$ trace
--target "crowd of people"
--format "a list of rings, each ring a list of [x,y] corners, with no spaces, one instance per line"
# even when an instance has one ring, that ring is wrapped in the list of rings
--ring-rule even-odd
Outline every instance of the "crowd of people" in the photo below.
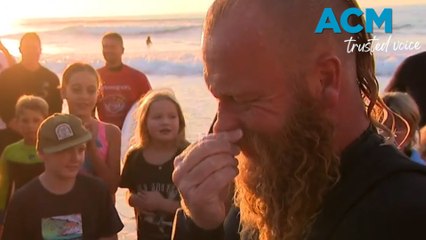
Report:
[[[102,39],[102,51],[106,66],[96,70],[88,63],[71,63],[62,74],[60,81],[57,75],[40,64],[41,40],[36,33],[25,33],[20,42],[21,61],[17,63],[0,42],[0,50],[7,60],[0,63],[0,116],[6,127],[0,132],[0,239],[116,239],[123,226],[115,207],[117,187],[128,189],[127,201],[135,210],[138,240],[243,240],[402,239],[423,239],[422,223],[426,213],[426,145],[425,108],[422,96],[426,65],[426,51],[406,59],[398,69],[381,97],[374,71],[374,56],[361,52],[347,53],[344,39],[355,36],[359,41],[367,42],[371,37],[367,32],[334,34],[330,32],[314,34],[315,20],[320,18],[323,9],[331,6],[337,14],[357,6],[356,2],[286,1],[250,1],[216,0],[207,13],[203,35],[204,76],[208,89],[218,101],[218,109],[209,134],[191,144],[185,137],[186,122],[179,103],[171,89],[152,89],[145,74],[123,63],[124,41],[119,33],[106,33]],[[122,171],[120,165],[121,129],[128,110],[137,103],[137,122],[132,143],[125,156]],[[364,24],[362,17],[351,16],[350,22]],[[62,113],[62,100],[67,101],[69,113]]]

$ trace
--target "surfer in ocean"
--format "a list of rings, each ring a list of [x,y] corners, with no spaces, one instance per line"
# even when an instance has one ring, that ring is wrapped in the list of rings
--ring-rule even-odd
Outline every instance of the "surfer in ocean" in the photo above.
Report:
[[[152,43],[152,41],[150,35],[148,35],[146,40],[146,44],[148,48],[151,47]]]

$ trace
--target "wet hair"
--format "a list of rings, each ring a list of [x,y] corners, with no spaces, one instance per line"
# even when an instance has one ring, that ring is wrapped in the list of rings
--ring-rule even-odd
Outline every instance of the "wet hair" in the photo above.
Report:
[[[47,102],[42,98],[37,96],[29,95],[22,95],[18,100],[15,106],[15,116],[19,118],[22,114],[23,114],[24,110],[32,110],[41,113],[46,118],[49,114],[49,107]]]
[[[29,32],[27,33],[26,33],[21,37],[20,42],[20,47],[21,47],[24,41],[28,39],[34,40],[38,42],[40,44],[41,44],[41,40],[38,34],[34,32]]]
[[[113,39],[119,41],[122,47],[124,44],[123,39],[121,35],[115,32],[109,32],[105,34],[104,35],[102,39],[104,40],[105,39]]]
[[[375,74],[375,62],[373,53],[368,52],[356,51],[356,64],[357,82],[363,99],[365,104],[367,115],[372,123],[388,141],[393,141],[393,138],[395,129],[390,129],[384,124],[388,119],[386,118],[391,118],[392,126],[399,116],[390,109],[388,107],[379,96],[379,85]],[[366,24],[363,16],[357,17],[352,14],[350,20],[352,25],[360,24],[364,29],[358,33],[351,35],[356,39],[358,44],[367,44],[372,39],[372,35],[366,32]],[[360,9],[358,3],[354,0],[347,0],[344,2],[348,3],[348,6]]]
[[[394,112],[401,116],[405,120],[409,127],[408,132],[406,137],[409,142],[407,146],[408,148],[412,148],[414,144],[414,134],[419,131],[420,116],[420,112],[418,106],[414,100],[409,94],[401,92],[388,92],[383,95],[383,100],[386,105]]]
[[[185,137],[185,128],[186,126],[184,117],[183,112],[175,96],[173,91],[170,89],[158,89],[149,91],[145,96],[141,98],[137,104],[138,108],[135,115],[137,122],[135,133],[132,140],[132,145],[137,148],[142,148],[150,144],[151,140],[147,127],[147,121],[150,108],[153,103],[160,100],[167,100],[171,102],[175,105],[177,111],[179,122],[179,126],[177,144],[178,147],[182,147],[186,145],[187,141]]]
[[[69,83],[70,79],[75,73],[80,72],[87,72],[96,76],[96,78],[98,89],[100,88],[101,84],[100,76],[99,75],[95,69],[89,64],[77,62],[77,63],[70,64],[65,70],[62,77],[62,84],[61,88],[62,88],[66,87]]]

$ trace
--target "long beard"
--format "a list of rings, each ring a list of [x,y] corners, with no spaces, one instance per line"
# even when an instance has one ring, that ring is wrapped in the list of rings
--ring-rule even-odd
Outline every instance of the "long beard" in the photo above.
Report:
[[[242,228],[241,233],[242,239],[280,240],[285,239],[291,239],[300,240],[305,238],[309,233],[311,226],[320,210],[325,195],[338,180],[340,175],[339,170],[340,163],[333,148],[333,128],[331,122],[324,117],[320,108],[313,99],[304,96],[300,101],[296,111],[286,122],[282,129],[273,136],[268,136],[244,130],[244,138],[242,142],[242,153],[239,157],[239,174],[236,179],[236,205],[240,207]]]

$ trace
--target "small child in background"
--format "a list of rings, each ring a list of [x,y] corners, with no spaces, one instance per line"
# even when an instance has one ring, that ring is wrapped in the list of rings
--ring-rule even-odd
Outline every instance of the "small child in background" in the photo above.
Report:
[[[18,99],[15,109],[15,111],[18,127],[23,138],[23,139],[7,146],[2,153],[0,160],[0,237],[1,235],[1,225],[3,225],[4,213],[9,200],[13,192],[43,172],[44,166],[42,162],[37,155],[36,150],[36,144],[37,130],[41,123],[48,115],[48,104],[43,98],[30,95],[24,95]]]
[[[407,126],[401,126],[401,124],[396,123],[396,133],[397,138],[407,137],[402,145],[400,146],[400,150],[412,160],[422,165],[426,165],[426,162],[422,159],[421,155],[417,149],[416,150],[416,145],[419,139],[416,139],[416,133],[419,134],[420,113],[417,105],[411,96],[406,93],[400,92],[388,92],[382,97],[385,104],[393,111],[399,115],[406,120],[409,126],[408,133],[406,127]],[[397,142],[401,142],[403,140],[397,139]]]
[[[85,161],[82,168],[83,173],[100,178],[106,183],[112,195],[116,192],[120,178],[120,160],[121,138],[121,133],[118,127],[114,125],[100,121],[92,116],[98,97],[100,85],[100,80],[99,76],[94,68],[88,64],[82,63],[73,63],[67,67],[63,74],[61,92],[64,99],[66,99],[69,107],[69,113],[79,117],[83,122],[86,128],[90,130],[93,137],[87,144],[87,148],[85,157]]]
[[[147,93],[139,102],[137,114],[137,128],[135,132],[135,142],[128,152],[122,174],[120,183],[120,187],[128,188],[130,192],[129,200],[129,205],[135,208],[137,219],[137,228],[138,240],[169,240],[171,236],[172,223],[175,212],[180,205],[179,203],[180,197],[178,192],[172,181],[172,174],[174,167],[173,162],[174,158],[184,150],[189,144],[185,137],[185,122],[182,110],[175,97],[172,90],[154,90]]]

